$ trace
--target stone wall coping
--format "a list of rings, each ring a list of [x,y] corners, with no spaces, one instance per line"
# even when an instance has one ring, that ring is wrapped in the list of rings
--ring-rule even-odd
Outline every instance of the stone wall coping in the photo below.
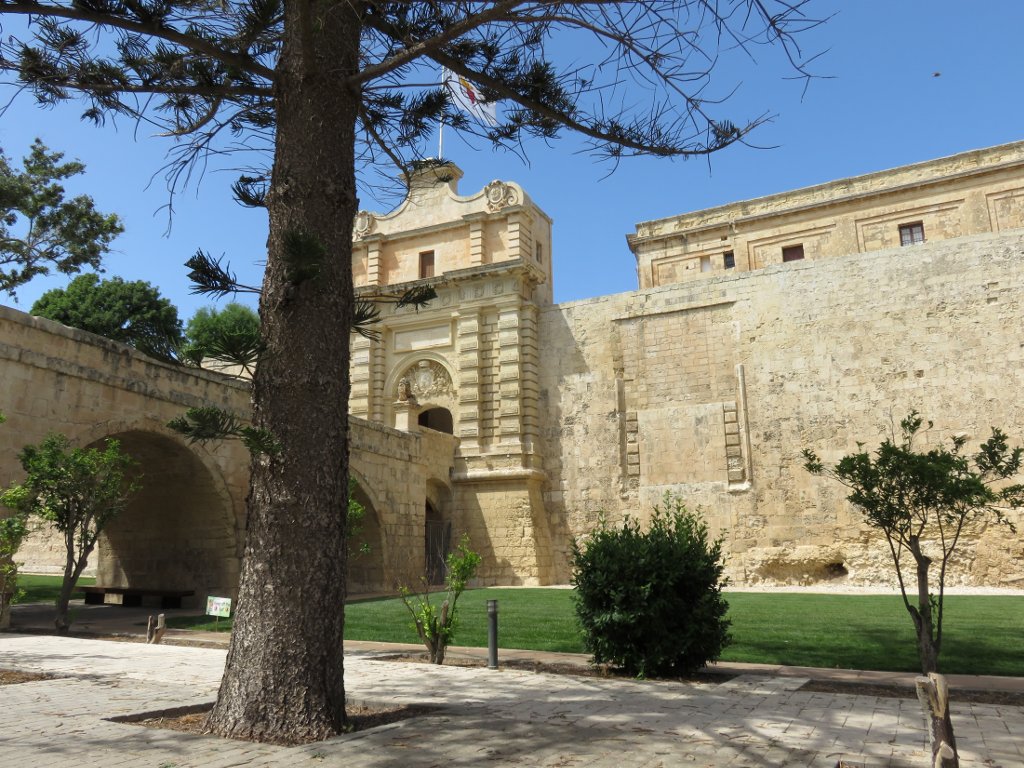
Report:
[[[920,188],[934,186],[951,181],[1024,167],[1024,140],[972,151],[773,194],[659,219],[641,222],[636,225],[636,233],[626,234],[627,244],[638,259],[637,247],[648,243],[725,226],[787,216],[797,213]],[[793,198],[804,200],[817,194],[826,198],[807,202],[798,202],[778,209],[768,210],[769,205]],[[966,161],[974,161],[974,165],[963,170],[951,170]],[[892,177],[893,184],[879,187],[871,184]]]

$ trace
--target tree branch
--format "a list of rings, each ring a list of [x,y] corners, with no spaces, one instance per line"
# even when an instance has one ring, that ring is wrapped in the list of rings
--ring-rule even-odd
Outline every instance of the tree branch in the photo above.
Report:
[[[275,76],[274,71],[249,56],[224,50],[197,34],[181,32],[156,22],[150,23],[123,18],[109,14],[86,10],[78,6],[72,8],[48,5],[42,3],[4,0],[0,5],[0,11],[7,13],[74,20],[121,29],[138,34],[165,40],[229,66],[235,67],[272,82]]]

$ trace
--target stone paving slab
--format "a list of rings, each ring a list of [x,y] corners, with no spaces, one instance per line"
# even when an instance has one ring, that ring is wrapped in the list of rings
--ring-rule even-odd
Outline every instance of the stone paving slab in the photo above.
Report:
[[[102,768],[266,768],[340,766],[359,768],[427,768],[431,766],[514,766],[602,768],[692,766],[723,768],[833,767],[839,758],[864,766],[899,768],[927,765],[925,733],[917,701],[799,691],[805,678],[746,674],[721,684],[630,681],[381,661],[357,655],[346,658],[346,684],[352,700],[442,705],[434,714],[302,747],[276,747],[114,723],[107,718],[214,700],[225,657],[224,650],[36,636],[0,635],[0,667],[63,675],[55,679],[0,687],[0,766]],[[990,768],[1024,767],[1024,708],[954,703],[953,716],[963,765]]]

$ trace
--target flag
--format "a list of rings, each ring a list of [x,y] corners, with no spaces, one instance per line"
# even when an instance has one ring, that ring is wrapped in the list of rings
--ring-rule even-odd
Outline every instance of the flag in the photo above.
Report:
[[[447,69],[443,69],[443,83],[452,96],[455,103],[461,110],[473,116],[480,122],[492,126],[498,125],[496,103],[484,101],[474,85],[464,77]]]

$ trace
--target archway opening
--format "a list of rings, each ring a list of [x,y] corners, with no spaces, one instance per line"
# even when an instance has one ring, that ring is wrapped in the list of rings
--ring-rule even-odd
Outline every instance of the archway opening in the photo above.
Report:
[[[350,537],[348,541],[348,560],[347,593],[352,594],[362,594],[379,591],[386,591],[387,586],[385,582],[383,540],[379,516],[369,496],[358,483],[353,483],[351,498],[363,512],[357,521],[350,520]],[[350,516],[353,509],[350,504]]]
[[[97,550],[97,583],[101,585],[158,590],[193,591],[194,595],[183,600],[183,608],[204,605],[208,596],[232,596],[236,593],[239,572],[234,517],[229,497],[219,481],[192,451],[169,437],[142,431],[130,431],[110,436],[136,461],[141,487],[124,512],[109,523],[100,538]]]
[[[452,413],[447,408],[439,407],[433,407],[421,412],[418,417],[418,424],[423,427],[436,431],[448,434],[454,434],[454,426]]]
[[[425,506],[425,574],[429,585],[444,584],[446,573],[445,561],[450,551],[452,527],[450,521],[446,521],[442,515],[428,499]]]

